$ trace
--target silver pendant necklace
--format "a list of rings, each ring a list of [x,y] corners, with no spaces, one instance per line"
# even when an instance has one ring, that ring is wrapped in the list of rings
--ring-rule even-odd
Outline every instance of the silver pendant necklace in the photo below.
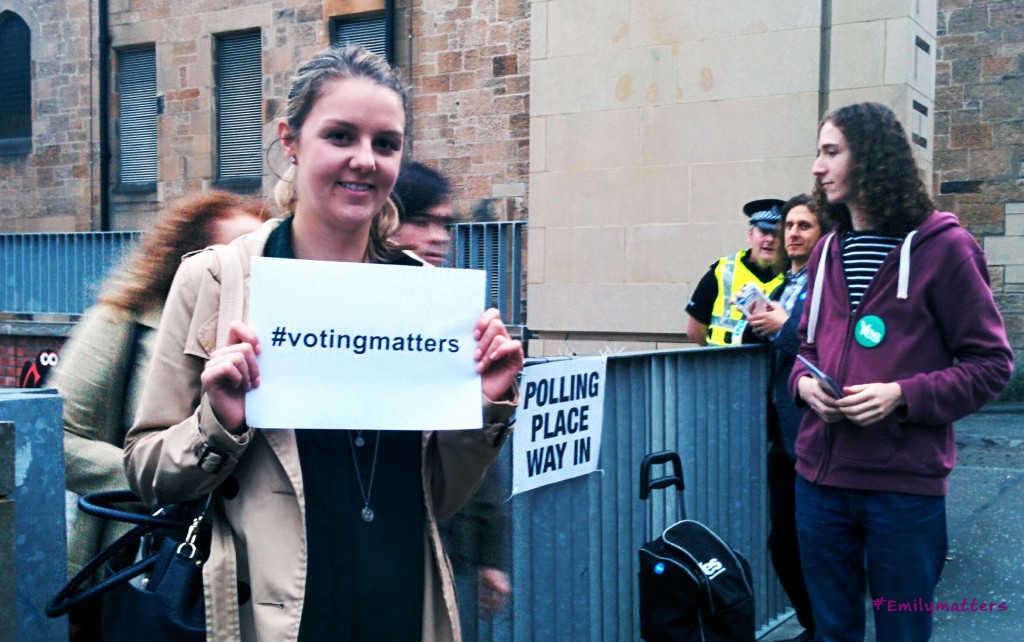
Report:
[[[362,448],[365,444],[363,436],[363,430],[357,430],[356,436],[354,441],[355,447]]]
[[[370,502],[378,456],[380,440],[380,431],[377,431],[368,487],[364,489],[359,464],[356,455],[356,445],[361,447],[364,443],[361,430],[354,441],[351,431],[347,431],[356,476],[364,506],[360,513],[362,520],[367,523],[372,522],[375,516],[374,512],[370,507]]]

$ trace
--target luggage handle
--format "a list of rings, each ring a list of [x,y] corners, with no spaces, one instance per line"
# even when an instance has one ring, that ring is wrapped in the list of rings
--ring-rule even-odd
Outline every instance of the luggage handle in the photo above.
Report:
[[[652,490],[674,486],[681,492],[685,490],[680,457],[675,451],[666,450],[647,454],[641,462],[640,475],[640,485],[639,496],[641,501],[647,500]],[[671,463],[673,474],[651,479],[651,467],[654,465]]]

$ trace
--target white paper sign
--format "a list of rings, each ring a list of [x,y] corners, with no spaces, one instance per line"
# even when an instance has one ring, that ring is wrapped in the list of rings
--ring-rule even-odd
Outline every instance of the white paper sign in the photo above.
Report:
[[[600,452],[603,418],[606,365],[606,357],[563,360],[531,366],[523,370],[519,406],[516,413],[516,425],[513,435],[513,494],[522,492],[596,471]]]
[[[475,370],[473,328],[483,309],[485,273],[481,271],[255,257],[251,266],[249,322],[260,338],[260,386],[246,394],[246,412],[249,425],[261,428],[303,428],[401,430],[436,430],[481,428],[482,424],[481,383]]]

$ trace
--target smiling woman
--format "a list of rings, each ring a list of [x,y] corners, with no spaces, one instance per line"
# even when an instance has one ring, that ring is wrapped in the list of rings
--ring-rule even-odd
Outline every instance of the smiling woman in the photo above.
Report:
[[[509,337],[496,309],[486,310],[475,323],[473,354],[482,389],[484,426],[481,430],[409,431],[263,430],[246,423],[246,392],[260,386],[259,336],[245,321],[232,323],[226,347],[211,346],[206,329],[217,326],[221,267],[214,252],[203,252],[182,262],[159,331],[154,362],[126,448],[126,468],[132,488],[149,503],[189,501],[213,493],[210,513],[215,534],[204,570],[209,639],[458,640],[459,634],[453,582],[438,533],[437,519],[449,516],[465,502],[506,439],[518,394],[513,382],[523,363],[522,345]],[[383,59],[357,46],[323,51],[297,69],[277,131],[290,165],[274,193],[287,218],[269,223],[233,246],[247,274],[252,256],[410,265],[423,265],[392,243],[398,215],[389,197],[398,175],[404,141],[405,99],[398,76]],[[402,391],[384,383],[379,403],[402,403]],[[346,381],[324,381],[325,396]]]
[[[404,138],[405,95],[394,73],[362,63],[359,73],[330,68],[325,62],[315,59],[294,78],[286,115],[278,123],[278,135],[291,166],[276,188],[275,197],[282,208],[296,216],[297,258],[364,261],[364,249],[376,260],[397,254],[385,243],[398,227],[397,213],[387,201],[398,175]],[[338,239],[347,241],[342,247],[337,244]]]

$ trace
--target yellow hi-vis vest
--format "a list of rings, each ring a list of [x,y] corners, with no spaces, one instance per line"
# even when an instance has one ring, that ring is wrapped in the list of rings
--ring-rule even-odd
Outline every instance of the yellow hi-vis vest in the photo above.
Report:
[[[712,310],[712,316],[706,337],[708,344],[727,346],[741,344],[742,335],[746,322],[741,311],[731,302],[739,294],[747,283],[754,283],[767,295],[784,282],[784,274],[780,273],[767,283],[763,283],[747,268],[741,259],[751,251],[748,249],[720,259],[715,269],[715,275],[718,287],[718,295]]]

